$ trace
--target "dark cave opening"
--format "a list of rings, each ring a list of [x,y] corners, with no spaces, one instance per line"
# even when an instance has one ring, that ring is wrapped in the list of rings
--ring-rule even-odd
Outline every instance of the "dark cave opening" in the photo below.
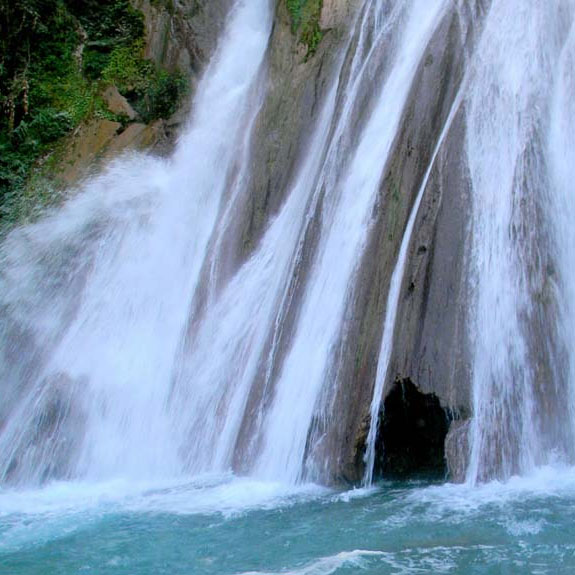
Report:
[[[410,379],[397,379],[385,400],[376,446],[375,476],[390,479],[431,479],[444,478],[447,473],[445,454],[445,440],[452,419],[448,410],[442,407],[436,394],[423,394]]]

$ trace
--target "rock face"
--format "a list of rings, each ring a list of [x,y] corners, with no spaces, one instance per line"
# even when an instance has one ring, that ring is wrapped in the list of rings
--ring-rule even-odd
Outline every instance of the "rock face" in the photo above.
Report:
[[[226,16],[232,4],[232,0],[163,0],[159,2],[152,2],[148,0],[132,0],[132,5],[143,13],[145,21],[146,35],[145,57],[156,63],[159,67],[171,71],[178,70],[190,76],[193,91],[199,76],[214,50],[224,25]],[[188,115],[190,99],[188,99],[170,121],[166,122],[166,136],[173,141],[177,134],[181,124]]]
[[[466,130],[460,114],[456,114],[447,133],[442,133],[454,106],[462,80],[465,55],[475,37],[465,12],[449,9],[427,48],[416,77],[393,149],[386,166],[382,166],[382,181],[371,233],[358,271],[359,277],[348,305],[349,328],[338,344],[338,385],[328,413],[314,419],[308,443],[322,446],[308,450],[306,457],[321,462],[320,481],[358,483],[364,475],[364,451],[390,281],[415,198],[427,177],[425,192],[408,250],[408,258],[400,297],[393,349],[382,399],[383,426],[379,435],[376,473],[446,475],[449,470],[454,480],[462,480],[461,468],[464,449],[448,448],[446,461],[445,442],[452,421],[465,421],[471,414],[470,381],[466,339],[465,248],[469,214],[468,179],[461,146]],[[229,277],[255,249],[267,224],[280,208],[309,143],[310,129],[319,113],[335,68],[335,58],[348,32],[356,6],[344,0],[324,1],[321,19],[324,37],[311,59],[298,46],[284,2],[279,0],[269,53],[269,72],[264,103],[257,118],[251,161],[252,170],[249,191],[238,207],[237,216],[226,238],[222,278]],[[418,432],[408,429],[419,421],[430,429],[427,460],[421,452],[412,457],[399,455],[405,445],[394,433],[407,433],[417,444]],[[252,422],[263,391],[255,384],[239,442],[238,469],[249,456],[241,447],[253,433]],[[416,413],[414,422],[397,425],[394,414],[384,415],[388,405],[398,408],[397,389],[405,387],[414,398],[406,409],[409,417]],[[304,255],[294,286],[293,301],[299,298],[309,262]],[[317,226],[309,227],[305,253],[313,253]],[[288,348],[292,322],[288,312],[281,349]],[[397,448],[395,453],[384,451],[385,439]],[[430,175],[426,172],[435,154],[435,163]]]
[[[126,98],[121,95],[115,86],[110,86],[105,89],[102,96],[107,105],[109,111],[116,115],[123,116],[129,120],[133,120],[136,118],[137,114],[128,102]]]
[[[349,2],[346,0],[323,0],[323,3],[320,20],[320,28],[323,30],[330,30],[336,28],[340,28],[344,26],[349,14]]]
[[[131,123],[124,128],[120,122],[103,119],[94,119],[89,124],[83,125],[65,141],[61,160],[55,170],[59,182],[70,187],[75,185],[81,180],[89,176],[101,167],[104,162],[131,151],[153,151],[161,153],[171,147],[167,124],[164,120],[157,120],[149,124],[137,123]]]
[[[252,171],[250,175],[249,194],[241,203],[239,216],[227,238],[227,244],[223,251],[228,259],[224,267],[225,273],[229,274],[248,257],[257,244],[268,222],[277,212],[289,191],[289,186],[297,170],[297,163],[306,153],[313,126],[325,97],[340,44],[345,37],[350,7],[348,2],[339,2],[338,17],[331,15],[332,29],[326,30],[315,55],[309,58],[292,29],[292,23],[284,0],[278,0],[268,59],[268,76],[265,88],[265,100],[256,121],[251,158]],[[325,7],[324,14],[331,14]]]
[[[79,130],[69,138],[64,156],[63,167],[59,171],[59,175],[66,184],[72,185],[87,174],[88,170],[95,165],[108,146],[112,144],[121,127],[121,123],[103,119],[97,119],[85,126],[81,126]]]
[[[148,150],[156,145],[166,137],[165,132],[165,122],[160,119],[150,124],[135,123],[131,124],[124,130],[117,134],[113,141],[107,146],[105,154],[106,159],[115,157],[124,152],[130,150],[135,150],[139,151]]]
[[[470,439],[469,441],[470,425],[470,420],[460,420],[452,423],[445,441],[445,456],[448,469],[448,474],[450,479],[455,482],[461,482],[465,481],[467,468],[469,460]]]
[[[320,452],[314,455],[323,462],[321,481],[358,483],[363,478],[365,442],[370,423],[369,413],[378,361],[390,281],[413,204],[422,186],[426,185],[409,246],[398,308],[393,347],[382,399],[383,428],[379,436],[376,473],[382,473],[447,475],[458,482],[464,479],[467,445],[465,437],[471,410],[471,388],[467,326],[466,248],[470,214],[469,181],[462,143],[466,140],[462,104],[457,100],[464,73],[465,55],[471,50],[477,31],[471,22],[481,25],[481,2],[459,10],[448,10],[425,52],[387,166],[383,166],[380,195],[368,244],[358,270],[359,278],[348,305],[349,329],[339,343],[338,385],[328,413],[319,417],[310,433],[310,445],[321,436]],[[349,2],[334,0],[324,2],[321,22],[325,35],[314,57],[306,59],[298,49],[283,2],[279,3],[271,44],[267,96],[257,122],[250,190],[229,239],[227,269],[230,274],[253,250],[270,218],[276,213],[308,142],[308,125],[316,118],[334,67],[333,56],[345,35],[355,7]],[[402,462],[400,455],[386,456],[383,437],[398,429],[384,413],[395,401],[399,382],[409,382],[408,390],[415,397],[419,397],[417,421],[434,421],[428,461],[418,456]],[[390,439],[400,453],[402,441]],[[308,247],[313,250],[313,228]],[[305,282],[305,268],[298,281]],[[433,157],[433,168],[427,173]]]
[[[349,305],[349,330],[340,343],[339,357],[343,358],[338,377],[337,392],[326,420],[338,422],[316,431],[322,438],[322,460],[328,459],[326,481],[360,482],[364,472],[363,452],[383,327],[388,290],[407,221],[457,94],[463,75],[463,58],[470,38],[464,35],[459,15],[449,11],[427,49],[401,123],[402,127],[383,177],[371,234],[359,270],[359,279]],[[393,351],[382,401],[391,392],[397,379],[410,381],[421,393],[434,395],[443,409],[457,417],[467,417],[470,412],[470,384],[467,365],[464,320],[465,294],[461,293],[465,261],[465,241],[468,200],[466,196],[467,183],[464,163],[459,160],[464,127],[457,117],[443,142],[427,185],[409,248],[407,267],[401,292]],[[248,205],[252,222],[265,221],[275,202],[274,191],[282,187],[271,172],[260,174],[268,193],[255,194]],[[315,85],[314,93],[322,94],[322,76],[314,76],[314,63],[299,72],[308,75],[304,85]],[[289,134],[282,133],[274,149],[282,149],[282,144],[295,155]],[[285,174],[291,167],[289,155],[279,162],[279,176]],[[257,238],[257,226],[251,226],[247,236]],[[278,170],[278,155],[268,163]],[[321,47],[316,57],[321,65],[323,54]],[[297,116],[290,124],[298,126]]]

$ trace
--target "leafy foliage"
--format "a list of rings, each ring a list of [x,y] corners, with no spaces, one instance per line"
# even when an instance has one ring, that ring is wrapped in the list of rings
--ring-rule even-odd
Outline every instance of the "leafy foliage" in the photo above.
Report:
[[[145,91],[140,94],[140,100],[134,105],[145,121],[149,122],[159,118],[167,118],[171,116],[176,112],[181,101],[188,88],[188,81],[184,74],[180,73],[170,73],[164,70],[159,70],[154,73]]]
[[[314,55],[323,36],[320,25],[320,20],[323,0],[286,0],[286,4],[291,17],[292,27],[293,32],[298,34],[300,42],[307,47],[307,58]]]
[[[130,0],[0,0],[0,223],[21,218],[22,209],[14,207],[21,204],[34,167],[53,150],[58,140],[94,116],[111,116],[99,95],[106,84],[115,84],[121,93],[127,97],[145,121],[172,115],[188,85],[183,75],[157,70],[153,63],[144,59],[144,26],[142,14],[131,6]],[[167,10],[174,3],[161,1]]]
[[[129,100],[145,122],[149,122],[161,118],[167,118],[173,114],[186,91],[188,85],[186,77],[180,73],[157,69],[152,62],[142,58],[144,47],[143,42],[137,41],[132,46],[118,47],[112,52],[108,66],[102,71],[102,77],[105,82],[116,85],[119,91]]]
[[[149,78],[153,73],[155,69],[153,63],[142,58],[144,47],[143,42],[137,41],[131,45],[118,47],[111,53],[108,64],[102,72],[102,77],[106,83],[115,84],[121,93],[131,93],[144,90],[149,82]]]
[[[307,0],[286,0],[286,5],[291,17],[292,23],[292,28],[295,33],[298,29],[301,21],[301,16],[302,8],[305,4]]]

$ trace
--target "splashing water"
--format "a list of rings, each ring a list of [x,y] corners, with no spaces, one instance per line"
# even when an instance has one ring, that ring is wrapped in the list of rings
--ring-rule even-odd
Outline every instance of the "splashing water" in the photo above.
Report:
[[[260,97],[257,88],[271,25],[271,6],[267,0],[237,3],[230,16],[229,26],[197,92],[194,114],[173,158],[167,162],[146,157],[120,159],[61,210],[34,226],[15,231],[3,247],[2,305],[7,311],[3,322],[4,346],[9,354],[3,385],[21,385],[24,395],[0,436],[0,478],[35,482],[49,476],[107,477],[116,474],[151,477],[176,475],[182,470],[178,454],[179,438],[174,436],[167,408],[174,362],[208,244],[227,188],[228,175],[233,168],[235,153]],[[11,350],[22,346],[40,347],[24,370]],[[239,62],[236,56],[240,45],[243,56]]]

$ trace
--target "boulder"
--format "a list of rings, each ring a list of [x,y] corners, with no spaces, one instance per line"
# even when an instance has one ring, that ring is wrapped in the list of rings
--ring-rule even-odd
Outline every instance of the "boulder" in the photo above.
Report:
[[[107,86],[102,95],[102,96],[109,110],[114,114],[120,116],[125,116],[130,120],[134,120],[137,115],[135,111],[131,106],[125,97],[120,94],[116,86]]]
[[[86,175],[89,170],[111,142],[121,128],[121,123],[104,119],[94,119],[89,124],[81,126],[68,140],[62,162],[58,171],[58,176],[68,185],[73,185]]]

